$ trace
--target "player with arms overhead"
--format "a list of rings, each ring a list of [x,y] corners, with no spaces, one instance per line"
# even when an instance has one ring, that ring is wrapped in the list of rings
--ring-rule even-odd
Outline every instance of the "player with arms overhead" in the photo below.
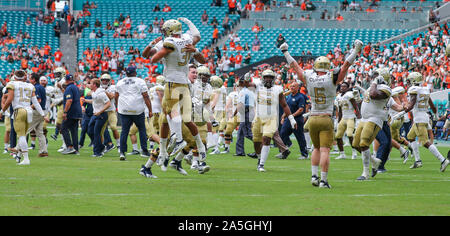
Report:
[[[428,134],[429,121],[428,110],[430,107],[435,115],[437,111],[430,96],[430,90],[426,87],[422,86],[423,80],[422,74],[418,72],[413,72],[408,75],[408,80],[410,80],[413,86],[409,88],[408,93],[410,97],[408,105],[404,112],[398,114],[392,119],[398,119],[411,110],[413,114],[414,123],[410,131],[407,136],[407,138],[411,143],[415,160],[414,164],[409,168],[418,168],[422,167],[422,162],[420,158],[419,145],[416,140],[416,137],[419,137],[419,142],[433,154],[441,163],[440,171],[444,172],[446,168],[450,163],[448,159],[444,158],[435,145],[430,140]]]
[[[35,87],[31,84],[26,82],[27,78],[26,72],[22,70],[17,70],[14,74],[15,81],[11,81],[5,86],[8,91],[8,96],[6,101],[0,112],[0,119],[9,108],[12,105],[14,112],[14,130],[16,131],[18,138],[18,158],[22,153],[24,160],[18,164],[21,165],[30,165],[30,161],[28,157],[28,146],[26,136],[29,124],[32,120],[32,110],[31,103],[38,113],[43,117],[45,117],[45,114],[40,105],[35,94]],[[48,118],[44,118],[47,122]]]
[[[159,157],[168,160],[168,155],[166,146],[169,133],[169,129],[176,134],[176,143],[172,153],[174,155],[183,149],[187,144],[182,137],[182,122],[186,124],[195,139],[199,152],[203,160],[206,156],[206,150],[203,144],[196,125],[192,120],[192,106],[191,97],[188,84],[189,63],[191,59],[191,54],[199,63],[205,63],[206,61],[199,51],[194,45],[200,41],[200,34],[198,30],[192,22],[185,18],[178,18],[189,26],[190,34],[182,34],[182,26],[180,21],[176,20],[169,20],[164,23],[162,30],[165,36],[164,41],[159,42],[155,47],[156,52],[149,62],[154,63],[163,60],[164,64],[164,70],[163,74],[166,79],[166,82],[162,104],[163,112],[164,113],[160,136],[160,152]]]
[[[337,85],[343,81],[346,77],[348,69],[353,63],[356,57],[361,51],[363,44],[359,39],[354,42],[354,48],[346,59],[341,68],[337,68],[331,71],[331,65],[330,60],[326,57],[319,57],[314,61],[313,70],[303,71],[295,60],[288,51],[288,47],[287,43],[283,43],[280,47],[288,63],[296,72],[299,80],[305,84],[310,95],[312,107],[310,112],[309,129],[314,148],[311,158],[312,172],[312,177],[311,182],[313,186],[318,186],[322,188],[330,188],[327,177],[328,173],[330,149],[333,143],[334,131],[334,123],[332,119],[333,110],[336,93]],[[321,181],[319,178],[318,173],[319,163],[321,167]]]

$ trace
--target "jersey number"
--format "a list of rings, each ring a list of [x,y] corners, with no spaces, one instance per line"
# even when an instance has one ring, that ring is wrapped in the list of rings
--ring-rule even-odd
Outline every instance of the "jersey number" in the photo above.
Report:
[[[421,94],[419,97],[418,108],[422,108],[420,109],[425,108],[425,110],[428,106],[429,95],[425,94]]]
[[[326,104],[326,97],[324,93],[323,93],[325,90],[325,88],[316,88],[314,89],[315,97],[315,103],[318,104]]]
[[[185,61],[181,62],[178,62],[179,67],[180,66],[184,66],[187,65],[188,61],[189,62],[191,52],[190,54],[190,52],[186,52],[186,49],[184,48],[182,49],[181,50],[181,54],[182,52],[184,56],[181,58]]]
[[[30,99],[32,94],[32,90],[28,88],[21,88],[19,89],[20,91],[20,97],[19,102],[30,102]]]

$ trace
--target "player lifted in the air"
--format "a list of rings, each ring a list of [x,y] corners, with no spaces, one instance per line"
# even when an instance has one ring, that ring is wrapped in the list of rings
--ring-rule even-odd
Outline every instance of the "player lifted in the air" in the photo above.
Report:
[[[422,74],[418,72],[413,72],[408,75],[408,80],[410,80],[413,86],[409,88],[408,93],[410,97],[409,103],[405,111],[398,114],[393,119],[397,119],[401,117],[407,112],[412,111],[413,115],[413,125],[406,138],[411,142],[411,144],[415,161],[411,168],[419,168],[422,166],[422,162],[420,158],[419,145],[417,141],[415,141],[417,136],[419,138],[419,142],[433,154],[441,163],[440,171],[443,173],[450,162],[448,159],[444,158],[437,148],[430,140],[428,134],[430,123],[429,117],[427,113],[429,108],[430,107],[435,115],[437,111],[430,96],[430,90],[426,87],[422,86],[423,80]]]
[[[204,144],[203,144],[196,125],[192,120],[192,107],[191,96],[188,85],[189,81],[187,76],[189,69],[189,63],[192,57],[202,64],[206,62],[199,50],[195,48],[196,43],[200,41],[200,33],[193,23],[185,18],[178,18],[189,26],[190,34],[183,34],[181,22],[177,20],[167,20],[162,27],[162,31],[165,37],[164,41],[159,42],[155,47],[156,52],[151,59],[151,63],[155,63],[163,60],[164,66],[164,70],[163,74],[166,78],[166,82],[162,104],[164,116],[161,126],[160,143],[160,158],[169,159],[166,146],[169,133],[169,127],[176,135],[176,143],[172,154],[175,155],[187,145],[182,136],[182,122],[186,124],[193,136],[202,158],[206,156],[206,152]]]
[[[14,129],[18,137],[18,142],[17,149],[19,154],[17,156],[23,155],[24,160],[18,164],[21,165],[30,165],[30,161],[28,155],[28,146],[26,137],[28,126],[32,121],[32,114],[33,110],[32,105],[41,116],[45,118],[45,114],[40,105],[35,94],[35,87],[31,84],[26,82],[27,80],[27,76],[26,72],[22,70],[17,70],[14,74],[15,81],[9,82],[6,86],[8,96],[6,101],[0,112],[0,119],[5,112],[12,105],[14,112]]]
[[[334,124],[332,116],[337,85],[345,79],[348,69],[353,63],[355,59],[360,52],[363,44],[359,39],[354,42],[354,47],[345,60],[341,68],[335,68],[332,72],[330,60],[326,57],[321,56],[316,59],[313,66],[313,70],[303,71],[295,60],[288,51],[288,45],[284,42],[280,47],[289,65],[294,68],[299,80],[305,84],[311,97],[311,106],[310,117],[308,123],[310,135],[314,146],[314,149],[311,157],[312,173],[312,177],[311,182],[313,186],[318,186],[322,188],[330,188],[327,177],[328,173],[330,149],[333,143],[334,131]],[[318,173],[319,163],[321,167],[321,181],[319,178]]]

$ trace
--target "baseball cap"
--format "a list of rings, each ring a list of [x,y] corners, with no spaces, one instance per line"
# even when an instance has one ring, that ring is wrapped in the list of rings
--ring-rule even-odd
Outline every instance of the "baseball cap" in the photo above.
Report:
[[[66,81],[73,81],[74,80],[73,75],[70,74],[66,75],[66,79],[65,77]]]
[[[136,72],[136,67],[132,66],[129,66],[126,70],[127,75],[128,74],[131,74]]]
[[[48,77],[42,76],[41,76],[39,80],[40,81],[48,81],[47,78]]]

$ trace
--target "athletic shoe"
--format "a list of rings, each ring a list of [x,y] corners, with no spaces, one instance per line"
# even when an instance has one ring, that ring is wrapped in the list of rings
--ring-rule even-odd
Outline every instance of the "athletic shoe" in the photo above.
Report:
[[[15,159],[16,163],[18,163],[19,164],[21,160],[21,156],[17,154],[14,154],[13,157]]]
[[[380,169],[380,167],[377,171],[377,173],[386,173],[387,171],[387,170],[383,168],[384,169]]]
[[[102,155],[93,154],[91,157],[97,158],[101,158],[104,156]]]
[[[192,170],[198,170],[199,168],[198,162],[197,161],[193,161],[195,162],[192,162],[192,164],[190,168]]]
[[[50,136],[53,140],[54,139],[55,142],[57,139],[57,135],[53,134]]]
[[[450,164],[450,161],[447,159],[446,159],[441,163],[440,172],[444,172],[449,164]]]
[[[29,148],[27,149],[30,150],[34,150],[35,148],[35,144],[31,144]]]
[[[224,151],[220,152],[220,154],[227,154],[231,151],[229,151],[229,147],[225,147]]]
[[[176,143],[176,134],[174,133],[172,133],[168,139],[167,152],[168,154],[172,153]]]
[[[357,153],[353,153],[355,154],[352,154],[352,160],[354,160],[358,158],[358,157]]]
[[[186,147],[187,143],[183,140],[179,142],[176,142],[175,146],[174,147],[172,152],[170,152],[170,156],[173,156],[177,154],[185,147]]]
[[[192,165],[192,163],[193,157],[191,153],[190,153],[186,155],[185,154],[184,159],[188,165]]]
[[[141,155],[140,156],[144,158],[149,158],[150,157],[150,153],[147,151],[142,151]]]
[[[211,153],[210,151],[210,155],[213,155],[220,154],[220,150],[217,146]]]
[[[275,156],[275,157],[281,159],[282,159],[282,153],[280,153]]]
[[[183,175],[187,175],[187,172],[182,168],[181,161],[175,160],[175,159],[171,161],[169,165],[171,167],[177,171],[181,174]]]
[[[48,153],[46,152],[42,152],[44,153],[41,153],[37,156],[40,157],[48,157]]]
[[[265,172],[264,166],[262,165],[258,165],[257,171],[260,172]]]
[[[61,152],[61,154],[66,155],[71,154],[75,154],[76,152],[77,151],[73,148],[69,148],[65,149],[65,150]]]
[[[246,155],[249,157],[255,159],[257,158],[257,154],[255,153],[250,153]]]
[[[334,150],[330,152],[331,155],[335,155],[340,154],[340,152],[336,150]]]
[[[197,169],[199,174],[203,174],[209,171],[210,170],[210,166],[207,165],[206,162],[202,162],[198,167]]]
[[[141,153],[137,150],[133,150],[130,154],[129,152],[128,155],[138,155]]]
[[[8,153],[8,149],[6,148],[5,147],[3,154],[7,154]]]
[[[162,160],[162,165],[160,166],[162,171],[165,171],[163,172],[167,171],[167,167],[169,163],[169,159],[167,158],[162,159],[163,161]]]
[[[233,156],[245,157],[247,155],[243,154],[233,154]]]
[[[401,157],[403,160],[403,164],[406,164],[407,160],[408,162],[410,152],[408,151],[410,150],[406,150],[401,156]]]
[[[422,167],[422,162],[420,159],[419,161],[415,161],[413,165],[409,167],[411,168],[409,169],[414,169]]]
[[[142,165],[140,170],[139,173],[141,175],[147,178],[157,178],[157,176],[153,175],[151,171],[151,168],[147,168],[143,165]]]
[[[345,154],[340,154],[339,156],[335,158],[335,160],[346,159],[347,158]]]
[[[29,160],[27,161],[23,160],[25,161],[23,161],[17,164],[20,165],[30,165],[30,161]]]
[[[283,152],[282,155],[282,159],[287,159],[287,157],[291,154],[290,150],[287,150]]]
[[[61,153],[65,151],[66,151],[67,148],[61,147],[61,148],[56,151],[60,153]]]
[[[301,156],[297,159],[300,160],[306,160],[309,158],[306,156]]]
[[[112,144],[106,147],[105,148],[104,154],[105,153],[107,153],[116,147],[114,146],[116,145]]]
[[[357,178],[357,180],[362,181],[369,180],[369,177],[367,176],[361,176]]]
[[[378,169],[374,168],[372,168],[372,172],[371,177],[374,178],[377,174],[378,173]]]
[[[326,182],[322,180],[321,179],[319,186],[319,188],[326,188],[331,189],[331,187],[328,182]]]
[[[311,183],[313,186],[318,187],[319,185],[320,178],[318,176],[314,175],[311,177]]]
[[[120,161],[126,161],[126,158],[125,153],[120,153]]]

